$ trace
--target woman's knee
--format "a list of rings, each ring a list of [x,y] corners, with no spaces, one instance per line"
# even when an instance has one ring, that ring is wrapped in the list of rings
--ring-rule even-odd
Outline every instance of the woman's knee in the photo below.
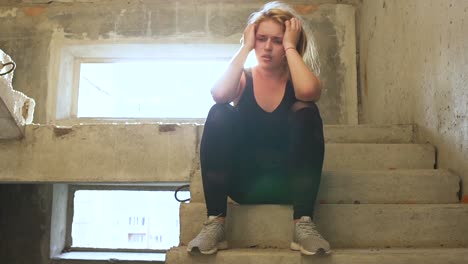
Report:
[[[291,111],[293,114],[297,114],[299,112],[307,112],[307,116],[315,117],[321,119],[320,114],[320,112],[315,102],[311,102],[297,101],[291,107]]]
[[[235,116],[236,111],[232,105],[228,104],[216,104],[211,107],[211,108],[208,114],[207,120],[205,121],[210,122],[217,122],[215,123],[231,120],[236,117]]]
[[[232,125],[235,123],[236,115],[237,110],[231,105],[229,104],[217,104],[213,105],[208,113],[208,117],[206,119],[205,123],[205,127],[208,126],[213,126],[217,127],[222,126],[227,126]]]
[[[318,111],[318,108],[315,102],[295,101],[297,102],[294,102],[292,106],[291,105],[291,110],[292,112],[296,112],[305,108],[310,108],[314,110]]]

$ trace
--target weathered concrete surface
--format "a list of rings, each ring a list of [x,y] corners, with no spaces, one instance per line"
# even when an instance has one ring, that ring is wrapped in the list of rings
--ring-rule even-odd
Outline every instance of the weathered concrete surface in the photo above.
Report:
[[[345,126],[341,125],[325,125],[324,128],[325,143],[414,143],[414,130],[417,128],[413,125],[407,124],[405,125],[354,125],[356,126],[349,125]]]
[[[460,181],[460,177],[446,170],[399,170],[385,171],[336,171],[324,172],[318,197],[320,203],[339,204],[434,204],[459,203]]]
[[[232,249],[220,251],[215,255],[209,256],[198,255],[194,256],[187,254],[185,246],[178,248],[173,248],[167,253],[166,260],[167,264],[251,264],[313,264],[384,264],[406,264],[410,263],[439,264],[443,263],[460,264],[464,264],[468,262],[468,249],[464,248],[448,249],[333,249],[333,253],[328,256],[302,256],[298,253],[287,249]]]
[[[335,205],[319,205],[315,214],[315,221],[320,232],[330,243],[333,248],[363,248],[370,247],[374,248],[399,247],[468,247],[468,224],[468,206],[461,204],[431,205],[384,205],[380,204],[370,205]],[[226,228],[228,240],[233,248],[254,246],[263,247],[288,248],[292,237],[292,210],[291,206],[271,205],[243,206],[234,205],[229,205]],[[181,244],[186,245],[199,232],[206,217],[205,204],[199,203],[181,204]]]
[[[323,171],[319,194],[317,200],[323,204],[327,203],[332,204],[436,204],[455,203],[459,202],[460,182],[460,177],[446,170],[392,170],[370,171]],[[197,173],[192,174],[190,184],[190,194],[191,202],[205,202],[200,172],[198,169]]]
[[[235,0],[213,1],[189,1],[115,0],[87,1],[83,0],[69,1],[38,1],[32,0],[27,2],[12,1],[8,4],[0,4],[0,46],[17,60],[17,72],[21,77],[14,80],[14,86],[35,99],[38,105],[35,116],[35,123],[55,123],[56,117],[64,113],[56,113],[55,105],[66,99],[58,96],[56,90],[65,88],[61,85],[74,80],[56,81],[59,75],[64,76],[53,62],[55,57],[60,57],[63,48],[69,44],[113,44],[127,43],[178,44],[182,43],[195,44],[238,44],[249,14],[258,9],[265,2],[261,1],[243,1],[241,5]],[[334,124],[357,124],[356,52],[355,21],[355,6],[359,4],[359,0],[325,0],[307,1],[289,1],[310,24],[316,38],[321,58],[321,78],[324,84],[324,91],[320,104],[325,123]],[[30,58],[34,58],[33,65]]]
[[[28,263],[37,263],[44,264],[48,263],[49,257],[49,250],[50,218],[52,193],[50,185],[43,185],[21,184],[17,185],[11,184],[0,184],[0,232],[1,236],[0,243],[0,262],[5,264]]]
[[[199,168],[198,145],[200,135],[197,131],[197,126],[187,124],[179,125],[135,124],[101,124],[60,127],[45,125],[30,125],[26,127],[25,138],[20,141],[0,142],[0,182],[128,182],[189,181]],[[324,170],[340,170],[411,169],[433,169],[434,159],[434,149],[428,144],[341,144],[327,143]],[[343,132],[335,133],[338,140],[350,139],[359,133],[359,127],[350,126],[355,130],[349,137],[342,137]],[[409,137],[405,128],[402,139]],[[334,142],[334,136],[330,136],[329,140]],[[346,125],[337,129],[346,130]],[[379,137],[387,138],[383,133]],[[369,132],[365,127],[363,133]]]
[[[66,245],[66,237],[68,212],[69,212],[68,208],[70,196],[69,195],[69,184],[53,184],[52,187],[53,194],[52,195],[52,209],[50,214],[51,224],[50,239],[50,247],[49,256],[52,258],[62,253],[62,252]]]
[[[0,182],[123,182],[127,183],[136,182],[163,182],[188,181],[195,157],[196,141],[196,126],[188,125],[183,126],[177,125],[138,124],[117,125],[93,125],[69,127],[59,127],[40,125],[27,126],[25,139],[21,141],[5,142],[0,142]]]
[[[18,126],[18,125],[15,121],[15,120],[11,115],[8,109],[5,105],[2,99],[0,97],[0,139],[18,139],[22,137],[24,133],[24,126]]]
[[[357,91],[356,53],[355,12],[355,8],[349,5],[323,5],[316,9],[320,12],[314,12],[303,17],[309,21],[318,42],[318,51],[321,57],[323,73],[320,77],[323,86],[322,95],[318,105],[321,111],[322,118],[326,124],[358,124]],[[331,75],[327,72],[335,72]]]
[[[397,169],[430,169],[434,168],[435,162],[435,151],[434,147],[428,144],[345,144],[347,143],[339,144],[330,143],[325,146],[325,158],[323,168],[325,170],[374,170]]]
[[[360,95],[362,100],[361,119],[363,123],[381,124],[404,123],[414,123],[418,125],[418,137],[423,142],[429,142],[438,148],[438,168],[450,168],[463,178],[466,202],[468,202],[468,135],[468,72],[466,68],[468,61],[468,53],[464,52],[468,47],[468,1],[418,0],[410,1],[388,0],[363,0],[360,21],[358,25],[360,33],[359,45],[360,49]]]
[[[35,103],[34,99],[28,97],[22,93],[14,90],[12,86],[13,75],[14,71],[0,77],[0,140],[5,139],[14,139],[21,138],[24,133],[24,126],[31,123],[33,119]],[[4,67],[4,64],[12,62],[14,63],[12,59],[0,49],[0,73],[5,73],[11,70],[11,64]]]
[[[401,125],[324,125],[324,139],[326,143],[415,143],[414,135],[417,128],[413,125],[409,124],[403,124]],[[200,145],[201,136],[205,127],[201,124],[198,128],[198,132],[200,136],[199,143]]]

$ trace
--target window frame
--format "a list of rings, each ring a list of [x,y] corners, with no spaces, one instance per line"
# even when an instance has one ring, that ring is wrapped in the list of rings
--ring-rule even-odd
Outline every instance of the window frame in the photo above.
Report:
[[[52,47],[57,51],[51,55],[50,65],[57,65],[50,70],[48,94],[52,95],[47,98],[47,107],[46,122],[61,125],[73,125],[83,123],[149,123],[153,122],[164,123],[180,123],[201,124],[205,122],[205,118],[77,118],[80,69],[81,63],[92,63],[134,61],[147,61],[163,59],[206,60],[225,60],[230,61],[232,57],[239,49],[239,44],[223,43],[205,43],[195,44],[173,43],[154,44],[146,43],[102,43],[94,44],[75,42],[68,43],[52,43]]]
[[[113,252],[136,253],[166,253],[168,250],[160,249],[150,249],[114,248],[101,248],[79,247],[72,247],[72,227],[74,208],[74,192],[81,190],[100,190],[104,191],[107,190],[111,191],[116,190],[141,191],[173,191],[182,186],[188,184],[188,182],[167,182],[165,183],[143,184],[90,184],[88,183],[84,184],[74,183],[69,185],[67,196],[68,196],[67,202],[65,244],[64,251],[69,252]]]

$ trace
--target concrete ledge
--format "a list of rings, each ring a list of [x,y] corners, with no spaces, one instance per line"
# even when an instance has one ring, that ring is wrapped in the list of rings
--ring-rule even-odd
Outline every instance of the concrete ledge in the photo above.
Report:
[[[459,204],[443,205],[378,205],[319,205],[315,214],[315,221],[321,234],[327,239],[334,248],[360,248],[375,247],[379,248],[394,247],[468,247],[468,206]],[[231,247],[236,248],[261,247],[288,248],[292,235],[292,210],[291,206],[271,205],[241,206],[236,205],[229,205],[227,224],[227,236]],[[181,244],[185,245],[199,232],[206,217],[205,203],[191,203],[181,205]]]
[[[0,182],[123,182],[127,183],[138,182],[163,182],[188,181],[195,158],[196,148],[196,136],[195,125],[120,124],[112,125],[93,125],[66,127],[60,127],[37,125],[27,127],[25,140],[0,143]]]
[[[428,204],[455,203],[459,202],[458,192],[460,191],[459,181],[460,177],[446,170],[383,170],[379,171],[323,171],[322,178],[318,199],[321,203],[344,204]],[[200,171],[192,175],[190,188],[191,196],[191,202],[205,202]]]
[[[220,251],[215,255],[207,256],[198,255],[194,256],[187,254],[186,247],[171,248],[166,255],[166,264],[214,264],[218,263],[229,264],[308,264],[377,264],[406,264],[410,263],[439,264],[445,263],[458,264],[463,264],[468,263],[468,249],[464,248],[442,249],[435,249],[431,248],[423,249],[364,249],[360,250],[340,249],[333,249],[333,253],[328,256],[302,256],[298,253],[287,249],[232,249]]]

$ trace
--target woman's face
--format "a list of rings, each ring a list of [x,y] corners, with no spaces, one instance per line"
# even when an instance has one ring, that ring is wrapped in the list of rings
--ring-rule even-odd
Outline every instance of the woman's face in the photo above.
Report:
[[[282,67],[285,61],[285,53],[283,45],[284,27],[278,23],[272,20],[264,20],[257,26],[255,36],[255,51],[259,66],[274,69]]]

